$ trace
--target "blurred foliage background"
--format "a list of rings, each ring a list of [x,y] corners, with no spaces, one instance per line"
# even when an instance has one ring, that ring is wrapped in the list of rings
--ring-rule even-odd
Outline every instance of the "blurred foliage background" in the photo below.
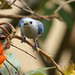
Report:
[[[56,19],[52,19],[49,21],[43,20],[39,20],[43,22],[44,26],[44,32],[43,34],[38,41],[39,45],[39,47],[43,49],[46,52],[51,55],[52,55],[52,56],[56,62],[60,64],[61,67],[65,67],[63,66],[70,64],[71,61],[75,62],[75,2],[68,4],[64,6],[63,7],[58,13],[62,20],[63,21],[59,21]],[[25,0],[32,10],[39,14],[40,15],[49,15],[53,14],[56,9],[62,4],[66,1],[69,1],[67,0]],[[39,54],[42,61],[44,62],[42,62],[46,67],[50,66],[54,66],[53,65],[50,61],[46,60],[43,56]],[[8,10],[13,10],[13,7],[8,5],[7,2],[0,10],[1,11],[5,10],[10,11]],[[17,27],[19,20],[20,19],[14,20],[15,19],[11,20],[11,22],[14,26],[14,27],[18,28]],[[19,15],[31,15],[28,12],[24,12],[20,10],[16,13]],[[50,72],[49,70],[49,75],[55,75],[54,68],[52,72],[52,69]],[[0,5],[2,1],[2,4],[4,0],[0,0]],[[9,14],[15,15],[16,14],[10,13],[12,12],[8,13]],[[9,31],[11,30],[7,27],[7,28]],[[24,8],[23,4],[22,7]],[[0,20],[2,19],[1,17]]]

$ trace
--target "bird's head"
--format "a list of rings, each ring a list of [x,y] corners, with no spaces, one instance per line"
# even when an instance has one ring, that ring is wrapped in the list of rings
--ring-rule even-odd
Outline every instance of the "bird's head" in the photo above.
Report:
[[[22,18],[19,22],[18,26],[20,27],[21,25],[26,26],[31,26],[36,25],[36,23],[34,19],[26,17],[27,18]]]

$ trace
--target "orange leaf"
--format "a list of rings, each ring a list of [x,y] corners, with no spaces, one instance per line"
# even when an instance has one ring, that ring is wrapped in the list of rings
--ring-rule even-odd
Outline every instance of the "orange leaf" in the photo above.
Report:
[[[1,43],[0,41],[0,64],[2,64],[6,58],[6,56],[4,54]]]

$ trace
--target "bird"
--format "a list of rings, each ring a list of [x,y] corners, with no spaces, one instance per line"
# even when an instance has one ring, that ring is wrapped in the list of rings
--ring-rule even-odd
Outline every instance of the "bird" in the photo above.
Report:
[[[23,18],[19,21],[18,26],[20,27],[21,35],[22,39],[23,38],[22,42],[25,42],[26,41],[26,37],[30,39],[33,39],[34,41],[34,50],[38,49],[37,48],[37,42],[38,38],[42,35],[44,30],[44,26],[43,23],[35,19],[29,17],[25,17]]]

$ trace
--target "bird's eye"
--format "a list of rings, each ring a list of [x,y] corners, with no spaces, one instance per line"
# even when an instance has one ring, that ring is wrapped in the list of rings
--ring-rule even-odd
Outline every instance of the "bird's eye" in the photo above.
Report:
[[[32,21],[30,21],[30,24],[32,24]]]

